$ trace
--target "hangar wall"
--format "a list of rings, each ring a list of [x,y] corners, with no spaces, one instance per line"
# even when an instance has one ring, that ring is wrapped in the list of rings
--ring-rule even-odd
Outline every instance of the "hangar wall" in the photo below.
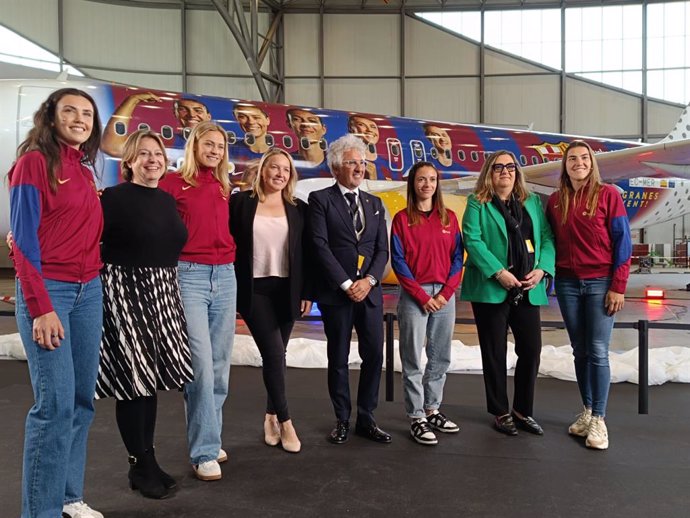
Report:
[[[480,45],[413,17],[400,14],[331,14],[285,13],[283,23],[284,100],[288,103],[450,121],[525,126],[544,131],[561,131],[560,102],[565,98],[565,118],[561,129],[567,133],[638,139],[643,134],[641,97],[585,80],[566,77],[563,97],[559,71],[500,52]],[[154,88],[251,99],[261,97],[242,52],[218,13],[212,9],[135,7],[82,0],[62,0],[62,12],[57,11],[59,3],[42,0],[4,0],[0,22],[73,64],[91,77]],[[678,106],[649,100],[646,117],[647,135],[664,136],[678,118]],[[271,21],[271,13],[259,12],[259,33],[265,33]],[[262,71],[268,72],[270,59],[265,61]]]

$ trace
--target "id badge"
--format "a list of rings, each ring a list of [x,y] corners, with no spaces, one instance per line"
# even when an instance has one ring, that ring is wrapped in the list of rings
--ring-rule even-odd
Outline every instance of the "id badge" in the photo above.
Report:
[[[528,252],[529,253],[534,253],[535,251],[531,240],[530,239],[526,239],[525,242]]]

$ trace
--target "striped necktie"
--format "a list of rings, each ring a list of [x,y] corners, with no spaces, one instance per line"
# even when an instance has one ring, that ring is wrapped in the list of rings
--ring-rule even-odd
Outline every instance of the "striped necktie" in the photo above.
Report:
[[[358,235],[363,231],[363,225],[360,213],[358,209],[357,200],[356,194],[352,192],[347,192],[345,196],[348,202],[351,216],[353,221],[353,225],[356,233]]]

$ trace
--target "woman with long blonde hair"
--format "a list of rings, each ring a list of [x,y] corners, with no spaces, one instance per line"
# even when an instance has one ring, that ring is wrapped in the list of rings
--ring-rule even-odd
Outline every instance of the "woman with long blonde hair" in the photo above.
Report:
[[[254,338],[262,357],[263,378],[267,394],[266,414],[264,420],[264,442],[271,447],[280,444],[286,452],[299,453],[301,446],[289,413],[285,390],[286,350],[295,319],[311,311],[311,297],[309,293],[309,278],[308,255],[305,244],[307,239],[305,228],[307,204],[294,196],[298,177],[292,158],[286,151],[275,147],[262,156],[251,190],[234,194],[231,201],[231,231],[237,244],[237,255],[238,309]]]
[[[235,256],[235,242],[229,230],[229,191],[227,136],[223,128],[212,122],[201,122],[191,131],[185,147],[184,161],[179,171],[168,175],[160,182],[160,187],[175,198],[177,209],[187,228],[189,237],[182,251],[178,265],[178,275],[190,343],[194,381],[185,385],[187,427],[190,461],[198,479],[206,481],[221,479],[222,473],[219,464],[227,460],[227,454],[222,448],[221,442],[223,405],[228,393],[230,361],[235,329],[236,283],[234,266]]]
[[[585,443],[587,447],[601,450],[609,448],[609,439],[605,419],[610,381],[609,346],[615,315],[624,305],[624,295],[629,274],[632,247],[629,224],[622,198],[615,187],[603,184],[593,150],[586,142],[578,140],[570,143],[563,156],[559,187],[550,197],[547,206],[547,215],[555,236],[556,244],[556,292],[561,312],[567,328],[573,350],[576,377],[583,404],[583,410],[569,427],[569,434],[586,438]]]

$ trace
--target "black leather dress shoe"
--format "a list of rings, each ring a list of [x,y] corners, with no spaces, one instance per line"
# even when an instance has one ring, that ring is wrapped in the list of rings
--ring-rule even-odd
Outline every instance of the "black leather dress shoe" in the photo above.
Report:
[[[496,416],[494,423],[496,430],[502,433],[506,434],[510,436],[517,436],[518,432],[513,419],[511,415],[505,415],[503,416]]]
[[[329,441],[334,444],[343,444],[348,441],[349,425],[349,421],[344,420],[338,420],[335,427],[332,431],[328,437]]]
[[[544,432],[541,426],[531,417],[520,418],[518,415],[513,412],[512,414],[513,420],[517,427],[534,434],[543,436]]]
[[[375,424],[367,426],[361,426],[357,423],[355,430],[356,434],[376,442],[386,444],[391,443],[392,439],[391,435],[377,427]]]

